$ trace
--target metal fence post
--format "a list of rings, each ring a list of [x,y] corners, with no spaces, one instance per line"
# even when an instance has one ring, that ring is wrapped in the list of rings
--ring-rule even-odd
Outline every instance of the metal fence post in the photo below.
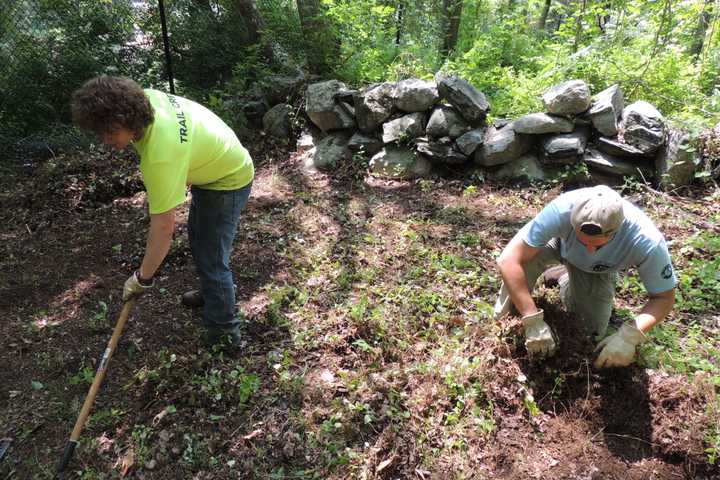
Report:
[[[175,95],[174,80],[172,70],[172,66],[170,48],[166,22],[164,2],[163,0],[159,0],[159,6],[161,23],[163,40],[166,65],[167,72],[169,83],[169,88],[171,93]]]

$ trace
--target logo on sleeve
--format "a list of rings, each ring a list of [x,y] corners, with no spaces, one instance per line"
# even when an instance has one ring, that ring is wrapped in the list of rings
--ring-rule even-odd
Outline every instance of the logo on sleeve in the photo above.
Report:
[[[667,264],[663,269],[661,273],[662,278],[665,279],[669,279],[673,276],[673,272],[671,264]]]

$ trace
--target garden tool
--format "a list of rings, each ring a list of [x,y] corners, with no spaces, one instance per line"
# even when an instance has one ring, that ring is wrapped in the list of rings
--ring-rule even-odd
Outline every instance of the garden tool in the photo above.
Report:
[[[126,323],[135,304],[135,299],[131,299],[124,303],[124,304],[112,335],[104,352],[98,363],[94,379],[82,407],[69,440],[62,457],[56,468],[55,480],[64,478],[64,472],[72,457],[98,391],[107,371],[108,365],[121,336]]]
[[[12,441],[12,439],[8,438],[4,438],[0,439],[0,460],[1,462],[5,454],[8,450]]]

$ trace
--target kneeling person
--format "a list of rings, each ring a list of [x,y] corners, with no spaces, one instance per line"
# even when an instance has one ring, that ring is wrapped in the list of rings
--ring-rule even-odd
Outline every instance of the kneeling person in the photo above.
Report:
[[[635,266],[650,297],[634,320],[626,323],[614,334],[601,341],[597,346],[601,351],[595,363],[596,368],[626,366],[634,360],[636,347],[645,340],[645,334],[671,311],[674,303],[674,291],[677,281],[664,237],[644,213],[605,185],[566,192],[551,202],[516,234],[497,259],[503,282],[495,307],[496,318],[508,313],[513,305],[522,318],[527,350],[531,356],[551,355],[556,349],[556,341],[550,328],[544,321],[543,312],[535,305],[531,293],[538,278],[550,275],[550,267],[561,265],[558,281],[563,305],[579,318],[588,334],[600,339],[605,336],[613,306],[618,272]]]

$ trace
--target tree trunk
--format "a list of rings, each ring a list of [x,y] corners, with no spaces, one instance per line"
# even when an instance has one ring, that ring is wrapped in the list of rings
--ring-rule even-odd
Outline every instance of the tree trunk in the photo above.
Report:
[[[579,45],[582,32],[582,27],[583,19],[585,12],[587,0],[581,0],[581,5],[580,12],[578,12],[576,19],[576,28],[573,46],[573,52],[577,52]]]
[[[693,41],[688,53],[692,56],[699,56],[703,49],[706,33],[713,14],[712,10],[713,8],[714,0],[705,0],[702,10],[698,18],[698,22],[693,37]]]
[[[549,11],[551,6],[552,0],[545,0],[538,23],[538,29],[540,32],[544,32]]]
[[[305,41],[305,50],[309,68],[314,73],[320,74],[328,71],[328,59],[331,48],[332,40],[331,35],[327,28],[320,0],[296,0],[301,27]]]
[[[606,26],[610,19],[610,11],[612,7],[611,1],[606,1],[602,3],[602,11],[596,14],[596,17],[599,30],[604,34],[606,33]]]
[[[243,22],[246,28],[248,43],[252,45],[261,43],[261,41],[263,26],[263,21],[256,4],[255,0],[236,0],[235,4],[239,13],[243,17]]]
[[[462,0],[443,0],[444,16],[443,43],[441,49],[441,55],[445,58],[454,50],[458,39],[458,34],[463,4]]]
[[[402,31],[403,25],[403,18],[405,7],[404,1],[400,0],[397,5],[396,16],[396,32],[395,45],[398,46],[400,45]]]

